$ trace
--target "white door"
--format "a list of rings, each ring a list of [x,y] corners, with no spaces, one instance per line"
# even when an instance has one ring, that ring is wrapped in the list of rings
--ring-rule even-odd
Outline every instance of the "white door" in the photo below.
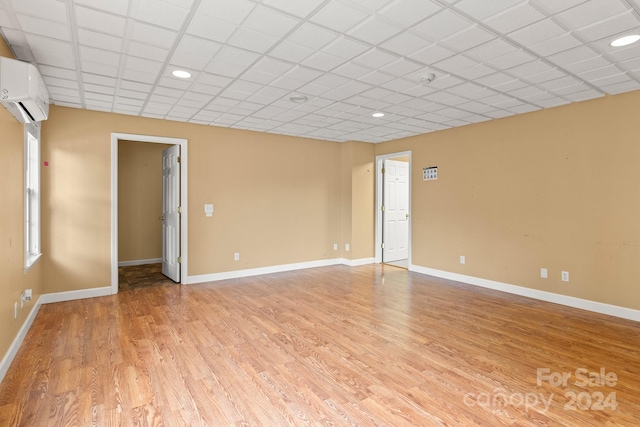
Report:
[[[179,283],[181,273],[179,260],[180,254],[180,158],[180,146],[176,145],[162,151],[163,172],[163,188],[162,241],[163,247],[162,254],[162,273],[174,281]]]
[[[391,262],[401,260],[408,259],[408,237],[409,229],[408,225],[409,217],[408,205],[409,199],[409,163],[405,162],[390,160],[385,160],[383,178],[384,183],[383,202],[383,251],[382,249],[383,262]]]

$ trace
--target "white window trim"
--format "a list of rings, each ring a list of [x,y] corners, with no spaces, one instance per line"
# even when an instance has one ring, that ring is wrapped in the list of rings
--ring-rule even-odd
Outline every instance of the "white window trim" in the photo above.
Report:
[[[24,206],[25,226],[24,230],[25,260],[25,273],[36,264],[42,255],[41,250],[41,186],[40,153],[41,142],[39,121],[24,125]],[[30,135],[36,138],[36,151],[34,154],[30,149]],[[32,199],[30,190],[36,192],[36,198]],[[33,226],[35,221],[35,230],[29,226]],[[28,187],[31,182],[31,189]]]

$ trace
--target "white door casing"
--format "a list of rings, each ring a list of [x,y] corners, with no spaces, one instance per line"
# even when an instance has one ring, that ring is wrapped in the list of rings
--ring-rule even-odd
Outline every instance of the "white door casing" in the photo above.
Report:
[[[387,159],[384,162],[384,171],[383,178],[384,182],[383,203],[384,209],[383,214],[383,241],[382,258],[383,262],[390,262],[407,259],[409,255],[408,245],[409,235],[409,163]]]
[[[162,204],[163,208],[162,217],[162,273],[171,279],[176,282],[180,282],[180,217],[180,163],[179,159],[180,153],[180,145],[175,145],[162,151],[162,160],[163,164],[162,171]]]

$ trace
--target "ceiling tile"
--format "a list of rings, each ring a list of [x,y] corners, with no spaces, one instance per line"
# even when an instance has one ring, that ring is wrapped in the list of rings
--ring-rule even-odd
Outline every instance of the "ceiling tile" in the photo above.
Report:
[[[344,59],[352,59],[370,49],[370,46],[343,36],[335,40],[325,47],[323,51],[329,54],[337,56]]]
[[[265,53],[278,42],[279,38],[261,33],[251,29],[245,28],[238,28],[228,41],[230,45],[260,53]]]
[[[564,0],[560,1],[556,0],[530,0],[530,3],[537,6],[541,9],[552,15],[558,13],[576,6],[586,2],[590,0]]]
[[[182,9],[167,1],[161,0],[137,0],[133,5],[131,14],[133,18],[143,22],[152,23],[156,25],[174,30],[178,30],[182,27],[190,10]]]
[[[182,69],[185,68],[191,70],[196,70],[200,71],[204,70],[210,61],[210,57],[206,57],[192,54],[187,52],[176,50],[170,59],[170,64],[174,65]]]
[[[429,40],[436,42],[440,40],[470,27],[474,24],[472,22],[450,10],[445,9],[445,10],[437,14],[425,21],[413,27],[410,31],[415,33]]]
[[[150,45],[168,49],[172,47],[176,39],[176,33],[172,31],[149,25],[142,23],[134,22],[131,39],[137,41]]]
[[[478,61],[485,62],[490,60],[516,51],[518,49],[511,44],[501,39],[495,39],[465,52],[465,55],[470,57]]]
[[[63,24],[41,19],[23,15],[17,15],[18,20],[21,28],[25,32],[67,41],[71,41],[71,36],[67,23]]]
[[[363,66],[358,65],[353,63],[348,62],[338,67],[331,72],[348,78],[357,79],[371,72],[371,69]]]
[[[495,38],[495,36],[477,25],[471,27],[453,35],[441,41],[441,44],[454,51],[461,52],[477,46]]]
[[[267,34],[278,38],[282,37],[298,25],[298,21],[295,19],[278,12],[259,5],[252,12],[249,16],[243,23],[243,27],[251,29],[260,33]]]
[[[295,32],[288,37],[287,41],[316,50],[320,50],[329,43],[335,40],[339,35],[334,32],[310,23],[306,23],[295,30]],[[294,0],[285,0],[289,2]]]
[[[43,80],[44,80],[47,87],[52,86],[70,88],[75,89],[79,89],[79,85],[77,81],[73,80],[61,79],[62,78],[43,76]]]
[[[415,72],[423,68],[423,66],[419,65],[412,61],[402,58],[394,62],[385,66],[380,68],[380,70],[393,76],[402,77]]]
[[[457,71],[477,65],[477,62],[463,55],[456,55],[435,64],[433,66],[453,74],[455,74]]]
[[[420,62],[426,65],[430,65],[447,58],[454,56],[455,52],[437,44],[433,44],[413,53],[407,56],[412,59]]]
[[[163,66],[164,65],[160,62],[153,61],[140,58],[128,57],[125,63],[125,67],[130,70],[142,71],[154,74],[159,74]]]
[[[157,78],[157,74],[151,73],[146,71],[142,71],[131,69],[125,69],[122,74],[122,77],[126,79],[146,83],[154,83]]]
[[[132,40],[129,44],[128,54],[134,56],[148,59],[152,60],[165,61],[167,58],[170,50],[162,48],[141,43]]]
[[[457,71],[456,74],[461,77],[470,80],[475,80],[478,78],[494,73],[495,69],[492,68],[483,64],[480,64],[467,68]]]
[[[545,18],[545,16],[540,12],[526,3],[522,3],[493,16],[483,22],[493,29],[504,34],[512,32],[532,24]]]
[[[92,62],[81,61],[81,70],[86,73],[93,74],[110,77],[118,77],[118,67],[109,66],[101,64],[91,63]]]
[[[116,82],[117,84],[117,79],[114,78],[86,73],[82,73],[82,79],[85,84],[90,83],[115,88]],[[121,82],[121,87],[128,88],[130,87],[125,86],[126,81]]]
[[[425,40],[408,32],[404,32],[390,39],[386,42],[380,45],[380,47],[397,53],[401,55],[408,55],[425,47]]]
[[[545,19],[520,29],[509,34],[508,37],[524,46],[530,46],[561,35],[567,32],[551,19]]]
[[[455,8],[463,12],[476,19],[482,20],[499,12],[524,1],[525,0],[485,0],[481,1],[473,0],[462,0],[455,5]]]
[[[363,66],[368,67],[372,69],[377,69],[383,66],[391,63],[397,60],[398,57],[382,51],[378,49],[373,49],[356,58],[354,62]]]
[[[80,44],[114,52],[120,52],[123,42],[121,38],[116,37],[80,28],[78,31],[78,39]]]
[[[521,50],[518,50],[507,54],[487,61],[487,63],[497,69],[505,70],[509,68],[514,67],[527,62],[533,61],[535,57]]]
[[[325,53],[320,51],[312,55],[308,58],[301,62],[303,65],[320,70],[327,71],[331,70],[336,67],[344,63],[345,61],[344,59],[336,56]]]
[[[120,37],[124,35],[125,26],[126,22],[125,18],[97,11],[83,7],[77,6],[74,8],[76,16],[76,22],[79,27],[101,32],[114,36]]]
[[[427,0],[396,0],[391,2],[380,10],[378,11],[378,15],[383,17],[394,23],[404,26],[411,26],[416,23],[423,20],[441,10],[441,6],[434,2]]]
[[[298,63],[304,60],[316,52],[314,49],[285,41],[274,48],[268,55],[287,61],[294,63]]]
[[[627,7],[621,1],[601,0],[590,0],[556,15],[555,16],[558,21],[572,28],[581,28],[598,22],[613,16],[628,11]]]
[[[190,22],[186,32],[190,34],[221,43],[225,43],[237,29],[237,25],[218,19],[204,15],[196,15]]]
[[[394,77],[382,72],[376,70],[366,75],[362,76],[359,80],[360,81],[374,85],[379,85],[385,83],[394,79]]]
[[[74,0],[74,3],[77,4],[108,12],[125,16],[128,14],[128,9],[130,0],[111,0],[107,1],[101,0]],[[25,1],[23,0],[19,0],[20,2]]]
[[[227,77],[233,78],[237,77],[243,73],[246,68],[247,67],[227,61],[219,60],[214,60],[209,63],[205,70],[211,73],[216,74]]]
[[[565,51],[548,57],[547,59],[553,63],[563,66],[577,62],[579,62],[594,58],[600,56],[590,48],[586,46],[582,46],[576,48],[570,49]]]
[[[52,2],[49,0],[11,0],[11,4],[16,12],[30,15],[36,17],[67,24],[68,22],[66,4],[62,2]]]
[[[263,3],[272,6],[285,12],[293,14],[301,18],[306,17],[317,8],[325,1],[323,0],[303,0],[305,1],[297,0],[263,0]]]
[[[373,45],[376,45],[398,34],[401,30],[397,27],[384,21],[376,16],[372,16],[349,30],[347,34],[366,43]]]
[[[595,23],[595,24],[576,30],[575,33],[588,42],[598,40],[607,37],[613,38],[618,35],[622,35],[625,31],[640,27],[640,20],[638,20],[634,11],[630,10],[623,13]]]
[[[81,46],[79,52],[81,60],[100,64],[116,66],[120,63],[120,55],[116,53],[94,48],[89,47]]]
[[[310,19],[311,21],[339,32],[344,32],[352,28],[367,17],[367,13],[345,3],[337,0],[333,0],[325,6]]]
[[[556,53],[568,50],[582,45],[582,43],[570,33],[566,33],[566,34],[546,40],[542,42],[529,47],[530,50],[542,57],[546,57]]]

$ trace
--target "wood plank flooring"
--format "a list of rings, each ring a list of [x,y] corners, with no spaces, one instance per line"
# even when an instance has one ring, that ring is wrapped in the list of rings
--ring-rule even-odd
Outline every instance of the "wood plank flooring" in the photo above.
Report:
[[[119,283],[119,291],[125,291],[136,288],[155,286],[161,286],[175,284],[175,282],[162,274],[162,263],[156,263],[133,266],[118,267]]]
[[[640,324],[425,276],[389,266],[374,265],[353,268],[337,266],[188,286],[172,285],[130,289],[113,296],[45,305],[41,309],[0,388],[0,426],[479,426],[640,426]],[[609,385],[581,384],[581,369],[599,374],[604,368]],[[569,372],[566,384],[554,381]]]

